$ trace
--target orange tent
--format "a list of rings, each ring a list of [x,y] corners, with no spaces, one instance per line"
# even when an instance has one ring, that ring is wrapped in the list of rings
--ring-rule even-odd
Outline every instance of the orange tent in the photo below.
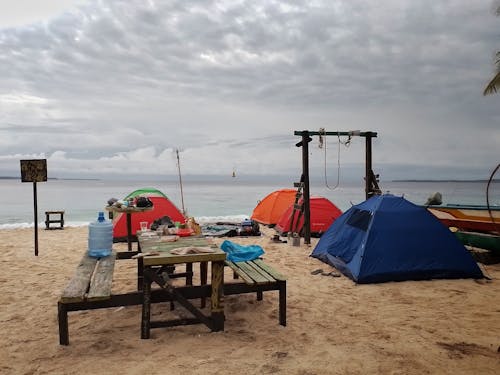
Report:
[[[260,201],[254,209],[252,214],[251,219],[266,225],[275,225],[290,205],[294,203],[297,191],[294,189],[282,189],[273,192],[268,195],[262,200]]]
[[[317,236],[321,236],[340,215],[342,215],[342,211],[329,200],[327,198],[318,196],[310,196],[310,230],[312,235]],[[302,233],[304,222],[304,215],[299,215],[299,211],[294,211],[294,206],[292,203],[278,221],[275,227],[278,233],[284,236],[290,231],[295,232]],[[293,228],[290,228],[292,223],[292,216],[293,218]],[[304,202],[301,198],[300,203]]]

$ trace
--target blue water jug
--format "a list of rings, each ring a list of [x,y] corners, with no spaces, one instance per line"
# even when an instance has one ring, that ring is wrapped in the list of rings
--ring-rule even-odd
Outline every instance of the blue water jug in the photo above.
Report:
[[[97,221],[89,223],[88,248],[88,255],[95,258],[105,257],[110,255],[112,251],[113,235],[113,226],[111,221],[105,219],[104,212],[99,212]]]

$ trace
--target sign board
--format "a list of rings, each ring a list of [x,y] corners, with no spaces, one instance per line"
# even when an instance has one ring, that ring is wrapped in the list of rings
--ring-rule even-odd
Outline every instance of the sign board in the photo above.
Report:
[[[33,182],[34,215],[34,224],[35,246],[35,256],[38,256],[38,229],[37,206],[37,182],[43,182],[47,181],[47,164],[46,159],[33,159],[29,160],[20,160],[21,172],[21,182]]]
[[[46,159],[33,159],[31,160],[20,160],[21,170],[21,182],[47,182],[47,164]]]

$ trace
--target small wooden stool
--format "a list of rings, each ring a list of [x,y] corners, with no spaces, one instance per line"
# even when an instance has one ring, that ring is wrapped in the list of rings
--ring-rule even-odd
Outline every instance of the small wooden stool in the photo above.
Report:
[[[45,222],[46,226],[46,230],[59,229],[63,229],[64,227],[64,212],[66,211],[45,211],[46,218]],[[52,220],[50,219],[50,215],[59,215],[59,218],[56,220]],[[50,224],[53,223],[58,223],[61,225],[56,227],[51,227]]]

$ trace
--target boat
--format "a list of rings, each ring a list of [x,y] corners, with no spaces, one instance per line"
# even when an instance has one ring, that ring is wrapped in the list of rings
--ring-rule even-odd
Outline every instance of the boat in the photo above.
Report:
[[[447,205],[429,205],[425,207],[445,225],[449,227],[456,227],[459,231],[474,232],[500,234],[500,206],[489,207],[481,205],[471,205],[449,204]]]
[[[491,233],[473,232],[456,230],[456,228],[450,228],[462,244],[473,247],[492,251],[500,254],[500,235]]]

